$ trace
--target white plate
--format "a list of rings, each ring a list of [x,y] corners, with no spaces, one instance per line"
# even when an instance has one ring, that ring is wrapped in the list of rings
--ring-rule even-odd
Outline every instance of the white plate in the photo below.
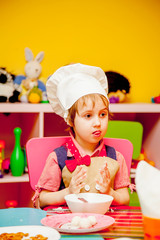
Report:
[[[112,225],[115,221],[115,219],[109,216],[100,214],[86,213],[72,213],[68,214],[58,214],[51,216],[46,217],[41,220],[41,223],[46,226],[51,227],[55,229],[60,232],[69,233],[86,233],[97,232],[107,228]],[[72,218],[76,216],[85,217],[91,216],[95,216],[97,221],[97,223],[93,226],[91,228],[85,229],[75,229],[61,228],[62,225],[67,223],[71,222]]]
[[[25,238],[23,238],[24,240],[28,238],[28,237],[35,236],[38,234],[42,234],[44,237],[48,237],[48,240],[59,240],[61,236],[60,235],[58,231],[52,228],[51,228],[44,226],[30,225],[32,226],[19,226],[5,227],[1,227],[0,230],[0,234],[5,233],[16,233],[18,232],[29,233],[29,236]]]

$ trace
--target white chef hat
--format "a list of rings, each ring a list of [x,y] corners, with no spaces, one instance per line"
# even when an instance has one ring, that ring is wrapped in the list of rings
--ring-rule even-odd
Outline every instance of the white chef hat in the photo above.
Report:
[[[68,113],[68,111],[77,100],[83,96],[90,94],[97,93],[103,95],[108,99],[107,95],[108,91],[108,85],[107,78],[104,72],[101,68],[93,66],[83,65],[85,64],[76,63],[78,64],[73,64],[61,67],[49,78],[46,84],[47,92],[48,99],[51,105],[54,112],[62,117],[66,120]]]

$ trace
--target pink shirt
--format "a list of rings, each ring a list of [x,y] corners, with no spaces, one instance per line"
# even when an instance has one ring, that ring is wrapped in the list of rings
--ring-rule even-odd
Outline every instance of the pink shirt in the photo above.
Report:
[[[53,150],[53,152],[49,154],[48,158],[47,158],[45,166],[38,182],[36,186],[36,190],[32,200],[34,204],[35,203],[38,197],[41,190],[43,189],[55,192],[59,190],[60,185],[62,176],[61,170],[58,164],[57,157],[56,153]],[[120,188],[127,187],[131,184],[129,179],[127,166],[124,158],[122,154],[121,153],[116,151],[117,160],[120,166],[119,170],[116,175],[114,182],[114,188],[115,190]],[[91,157],[99,156],[100,153],[104,146],[104,142],[102,141],[99,146],[93,153]],[[73,137],[71,135],[72,140],[79,152],[82,157],[86,155],[84,151],[79,145]],[[71,153],[68,148],[67,155],[68,157],[72,157]]]

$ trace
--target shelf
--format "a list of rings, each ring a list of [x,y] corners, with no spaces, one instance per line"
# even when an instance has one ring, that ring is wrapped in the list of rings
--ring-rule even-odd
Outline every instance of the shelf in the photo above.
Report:
[[[29,139],[35,137],[63,136],[68,134],[66,130],[68,126],[63,120],[63,119],[54,113],[50,104],[48,103],[30,104],[32,103],[0,103],[0,139],[4,140],[6,144],[4,152],[5,152],[5,158],[10,158],[12,152],[14,147],[15,139],[13,132],[14,127],[19,127],[22,129],[21,140],[21,146],[25,147],[26,144]],[[160,162],[159,158],[160,154],[159,142],[160,122],[160,104],[150,103],[119,103],[115,104],[110,104],[110,112],[114,114],[112,120],[117,120],[136,121],[140,122],[143,126],[143,141],[142,145],[149,160],[152,160],[157,168],[160,169]],[[0,191],[1,200],[0,203],[0,208],[5,208],[5,201],[8,199],[16,199],[21,207],[30,206],[31,202],[31,195],[33,195],[33,191],[30,186],[29,181],[29,177],[27,173],[20,177],[13,177],[11,173],[5,175],[0,181],[1,186]],[[9,183],[7,190],[5,183]]]
[[[47,113],[53,113],[53,111],[51,105],[48,103],[31,104],[29,103],[0,103],[0,112],[5,113],[12,113],[10,112],[19,113],[36,113],[40,112]],[[160,104],[150,103],[120,103],[116,104],[110,104],[110,111],[116,113],[133,113],[131,112],[138,113],[160,113]]]
[[[110,104],[110,111],[116,113],[160,113],[160,104],[148,103],[124,103],[122,104]]]
[[[1,177],[0,179],[0,183],[10,183],[13,182],[11,183],[18,182],[29,182],[29,178],[28,173],[23,174],[22,176],[16,177],[11,175],[11,173],[7,173],[9,174],[5,174],[2,179]]]
[[[42,104],[42,103],[37,104],[23,103],[0,103],[0,112],[7,113],[31,113],[48,112],[53,112],[53,111],[50,104],[46,103]]]

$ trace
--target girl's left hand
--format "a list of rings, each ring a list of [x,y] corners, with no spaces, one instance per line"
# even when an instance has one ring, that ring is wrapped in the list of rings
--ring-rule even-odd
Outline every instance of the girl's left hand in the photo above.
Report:
[[[69,193],[72,194],[70,193],[74,193],[76,194],[80,192],[80,191],[84,186],[85,185],[84,180],[86,177],[86,170],[83,169],[81,165],[79,167],[78,165],[72,176],[69,186]]]
[[[107,166],[107,162],[100,170],[100,179],[98,180],[96,180],[96,182],[99,186],[100,190],[99,190],[100,192],[105,194],[109,194],[111,186],[111,180],[109,171]]]

